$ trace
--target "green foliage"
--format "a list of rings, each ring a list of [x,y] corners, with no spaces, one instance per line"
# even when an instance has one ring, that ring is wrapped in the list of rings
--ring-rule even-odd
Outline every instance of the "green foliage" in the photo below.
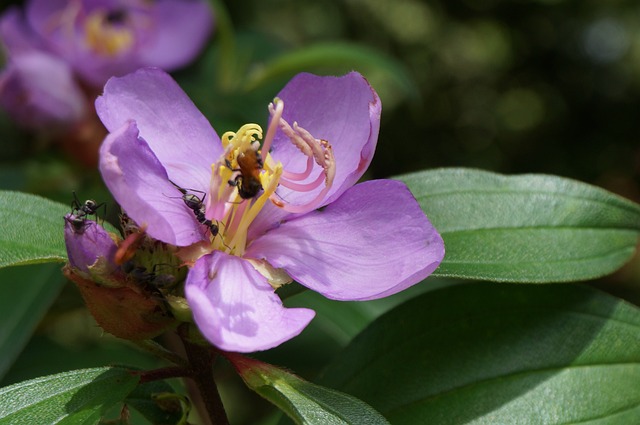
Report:
[[[596,278],[611,273],[625,263],[635,251],[640,229],[640,206],[597,187],[555,176],[539,175],[505,176],[485,171],[452,168],[439,169],[400,176],[413,192],[426,214],[444,238],[447,255],[435,275],[499,281],[526,282],[564,282]]]
[[[379,152],[368,174],[375,178],[448,164],[521,172],[532,169],[575,176],[638,197],[637,170],[637,111],[640,86],[635,68],[638,33],[633,2],[589,3],[543,1],[515,6],[509,2],[421,2],[270,2],[210,0],[216,11],[216,31],[198,64],[179,72],[177,79],[221,134],[247,122],[265,123],[266,105],[290,76],[302,71],[337,75],[355,69],[367,76],[383,100],[384,109]],[[368,402],[395,424],[589,423],[594,424],[640,424],[638,309],[587,287],[474,283],[424,294],[408,291],[393,298],[361,303],[337,303],[308,292],[286,299],[287,307],[313,307],[319,315],[300,337],[262,355],[312,377],[324,363],[380,314],[396,305],[401,297],[418,297],[378,319],[353,342],[328,371],[325,381]],[[640,207],[603,190],[563,178],[539,175],[505,176],[469,169],[442,169],[402,176],[446,241],[447,256],[435,275],[483,280],[540,283],[578,281],[607,275],[625,263],[636,249],[640,227]],[[29,266],[34,263],[66,261],[61,218],[71,208],[36,196],[0,191],[0,267],[24,264],[28,266],[0,270],[0,377],[11,366],[62,283],[56,264]],[[122,368],[100,368],[45,377],[0,389],[0,424],[95,424],[104,412],[126,403],[153,424],[176,423],[185,411],[169,413],[151,399],[157,393],[171,394],[171,388],[161,381],[140,385]],[[16,130],[2,114],[0,124],[3,164],[0,181],[7,188],[63,197],[73,187],[99,178],[93,169],[66,167],[57,150],[66,143]],[[387,423],[372,407],[349,395],[315,385],[275,367],[262,365],[248,381],[251,387],[302,423]],[[5,379],[14,381],[38,374],[121,361],[147,363],[142,355],[106,338],[95,344],[78,337],[62,348],[44,336],[35,336]],[[73,155],[84,147],[66,146]],[[638,294],[630,279],[630,296]],[[431,277],[421,287],[434,285]]]
[[[181,418],[182,414],[180,398],[173,390],[170,385],[163,381],[152,381],[140,385],[131,392],[126,398],[125,403],[142,414],[150,423],[155,425],[166,424],[177,424]],[[156,398],[164,399],[157,402]]]
[[[409,97],[416,97],[417,87],[402,64],[391,57],[373,49],[352,43],[338,42],[331,43],[317,43],[300,50],[296,50],[279,55],[257,68],[249,76],[245,87],[249,90],[267,84],[274,80],[286,82],[302,70],[318,73],[343,74],[356,69],[365,74],[371,73],[382,74],[388,79],[395,83],[395,89],[400,89]]]
[[[2,232],[0,232],[0,267],[47,262],[61,262],[66,260],[66,252],[63,233],[64,215],[70,212],[70,207],[46,199],[35,195],[8,191],[0,191],[0,221],[2,225]]]
[[[96,424],[104,413],[112,406],[125,399],[135,387],[139,378],[134,376],[125,368],[102,368],[78,370],[35,379],[0,389],[0,425],[37,424],[83,425]]]
[[[321,383],[349,393],[368,403],[379,411],[393,424],[540,424],[590,423],[597,424],[640,423],[640,346],[636,343],[640,329],[640,310],[618,299],[584,286],[564,285],[512,285],[493,283],[471,283],[437,290],[413,299],[381,317],[355,339],[330,367]]]
[[[247,358],[231,355],[230,359],[238,369],[245,383],[253,390],[280,408],[292,419],[298,424],[316,424],[320,425],[335,424],[389,424],[386,420],[377,412],[365,403],[347,394],[307,382],[299,377],[274,366]]]
[[[38,323],[42,318],[65,282],[57,265],[48,264],[0,269],[0,281],[2,285],[2,297],[0,297],[0,355],[0,380],[26,344]]]

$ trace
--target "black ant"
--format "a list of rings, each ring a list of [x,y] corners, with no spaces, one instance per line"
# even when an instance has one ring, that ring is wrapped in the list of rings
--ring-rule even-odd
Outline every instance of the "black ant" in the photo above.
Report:
[[[72,210],[71,215],[65,218],[66,221],[71,224],[75,232],[78,233],[83,231],[86,225],[86,221],[87,217],[93,215],[97,218],[97,212],[99,208],[104,207],[106,214],[106,207],[104,202],[99,204],[95,201],[90,199],[81,204],[74,190],[73,195],[74,198],[71,204]]]
[[[97,213],[98,209],[102,207],[106,207],[104,202],[99,204],[94,200],[90,199],[81,204],[74,190],[73,194],[74,198],[71,205],[72,209],[72,214],[78,217],[83,217],[93,215],[97,217]]]
[[[131,261],[126,261],[121,266],[124,273],[130,276],[138,284],[151,286],[153,289],[168,288],[174,283],[176,278],[171,274],[163,274],[157,273],[157,267],[164,264],[155,264],[150,272],[146,267],[136,265]],[[169,266],[167,263],[163,265]]]
[[[239,168],[233,169],[229,160],[225,160],[226,166],[234,172],[240,172],[233,180],[228,181],[229,185],[237,187],[239,196],[243,199],[250,199],[255,197],[259,191],[263,189],[260,180],[260,172],[264,165],[260,154],[258,150],[252,148],[246,150],[238,155],[236,159]]]
[[[205,192],[200,191],[193,189],[185,189],[179,186],[171,180],[169,180],[182,194],[181,198],[187,207],[192,210],[198,222],[208,227],[213,237],[219,234],[219,227],[210,220],[206,218],[204,202],[206,196]],[[203,193],[202,199],[196,195],[188,193],[189,190],[194,192]]]

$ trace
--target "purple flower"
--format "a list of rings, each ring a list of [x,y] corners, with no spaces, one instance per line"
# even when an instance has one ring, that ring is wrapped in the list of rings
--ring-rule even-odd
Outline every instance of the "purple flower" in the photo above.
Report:
[[[213,27],[213,16],[206,2],[199,0],[30,0],[26,6],[24,15],[14,7],[4,14],[0,23],[0,35],[10,55],[32,50],[41,50],[63,59],[90,86],[101,87],[110,76],[123,75],[143,66],[157,66],[169,71],[185,65],[192,60],[203,47]]]
[[[84,214],[79,215],[67,214],[65,218],[65,239],[69,263],[63,270],[66,277],[75,283],[93,317],[104,330],[118,337],[130,340],[139,340],[152,338],[175,326],[176,320],[168,311],[162,299],[130,274],[125,273],[122,267],[116,264],[117,245],[112,235],[94,221],[88,220]]]
[[[110,79],[95,106],[109,133],[101,148],[100,168],[105,182],[126,213],[139,224],[147,226],[148,236],[182,248],[181,256],[193,264],[186,279],[185,294],[199,329],[211,343],[227,351],[249,352],[271,348],[299,334],[316,313],[304,308],[284,308],[273,288],[293,279],[334,300],[370,300],[394,294],[426,278],[439,264],[444,255],[444,244],[403,182],[387,180],[368,181],[354,186],[370,164],[377,140],[381,108],[377,94],[360,74],[354,72],[341,77],[320,77],[302,73],[289,82],[269,107],[270,122],[264,138],[260,125],[246,124],[237,131],[218,135],[177,84],[165,73],[156,69],[142,69],[124,77]]]
[[[6,67],[0,75],[0,103],[16,122],[25,127],[35,129],[46,128],[50,130],[53,125],[63,127],[80,121],[90,108],[84,94],[78,85],[68,64],[56,57],[49,54],[37,51],[30,51],[11,56]]]

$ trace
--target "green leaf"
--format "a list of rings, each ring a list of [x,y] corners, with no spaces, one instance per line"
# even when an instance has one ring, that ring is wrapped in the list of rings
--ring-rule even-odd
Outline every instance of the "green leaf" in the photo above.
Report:
[[[188,406],[187,401],[184,397],[175,394],[173,388],[167,383],[163,381],[152,381],[140,385],[129,394],[125,401],[125,403],[142,414],[150,423],[158,425],[163,424],[177,424],[183,414],[182,405]],[[188,414],[188,409],[185,409],[185,415]]]
[[[136,386],[139,378],[133,375],[125,368],[102,368],[78,370],[34,379],[0,389],[0,425],[37,424],[80,425],[97,423],[106,410],[115,404],[122,401]]]
[[[251,90],[276,80],[286,80],[303,71],[312,72],[344,73],[356,69],[360,70],[369,77],[384,76],[381,80],[385,82],[391,81],[407,95],[415,98],[419,91],[403,65],[396,60],[373,49],[360,45],[342,42],[331,42],[314,44],[301,49],[285,53],[255,69],[253,73],[249,75],[246,89]]]
[[[224,354],[232,363],[246,384],[253,390],[280,408],[297,424],[317,424],[321,425],[340,424],[389,424],[378,412],[365,403],[347,394],[311,383],[272,365],[237,354],[231,353]]]
[[[493,283],[468,283],[429,292],[404,304],[381,317],[355,339],[328,369],[321,383],[356,396],[377,409],[393,424],[556,424],[579,423],[601,424],[640,423],[640,343],[640,312],[638,308],[604,293],[580,285],[516,285]]]
[[[63,233],[64,215],[70,212],[70,207],[35,195],[8,191],[0,191],[0,221],[2,225],[2,232],[0,232],[0,267],[11,265],[17,265],[48,262],[61,262],[66,260],[66,252]]]
[[[304,291],[286,300],[285,305],[291,308],[310,308],[316,312],[316,316],[308,327],[315,328],[330,338],[333,344],[342,347],[348,343],[372,321],[383,313],[403,302],[425,292],[446,284],[450,284],[450,279],[429,279],[428,281],[422,282],[394,295],[379,299],[367,301],[341,301],[331,300],[314,291]],[[317,340],[317,333],[311,337]],[[270,350],[264,353],[267,354],[274,350]]]
[[[529,175],[507,176],[471,169],[437,169],[398,177],[409,186],[424,211],[443,237],[446,250],[445,258],[435,275],[499,281],[524,282],[552,282],[573,281],[597,278],[612,272],[624,264],[634,253],[640,229],[640,206],[599,188],[565,178],[545,175]]]
[[[100,329],[93,325],[88,312],[75,310],[58,317],[47,323],[46,336],[38,332],[33,336],[0,383],[0,387],[9,385],[43,376],[56,374],[76,369],[85,369],[101,367],[107,364],[124,366],[144,370],[157,368],[162,366],[155,357],[128,344],[123,344],[121,340],[103,334]]]
[[[3,285],[0,300],[0,380],[27,343],[35,328],[46,312],[66,281],[63,277],[59,265],[50,264],[28,266],[0,269],[0,281]]]

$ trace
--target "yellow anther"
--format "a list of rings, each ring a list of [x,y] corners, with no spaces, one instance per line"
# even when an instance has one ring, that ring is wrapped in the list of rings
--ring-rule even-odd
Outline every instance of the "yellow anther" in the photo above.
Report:
[[[98,11],[91,14],[86,20],[85,24],[86,40],[89,47],[98,53],[110,56],[115,56],[131,47],[134,42],[134,37],[131,31],[124,26],[114,26],[108,23],[106,17],[106,13],[102,11]]]
[[[235,132],[226,132],[222,135],[221,139],[224,150],[217,163],[212,165],[212,175],[211,182],[213,190],[207,213],[213,217],[214,213],[221,226],[219,236],[212,241],[214,247],[234,255],[243,255],[246,246],[248,229],[250,225],[264,206],[266,201],[276,190],[282,171],[282,165],[278,164],[268,169],[263,168],[259,141],[263,135],[262,129],[259,125],[251,123],[242,126]],[[256,190],[256,196],[246,196],[248,188],[237,186],[248,183],[249,179],[258,179],[262,191]],[[255,157],[247,156],[250,151]],[[243,190],[244,200],[239,189]],[[225,214],[220,214],[223,209]]]

